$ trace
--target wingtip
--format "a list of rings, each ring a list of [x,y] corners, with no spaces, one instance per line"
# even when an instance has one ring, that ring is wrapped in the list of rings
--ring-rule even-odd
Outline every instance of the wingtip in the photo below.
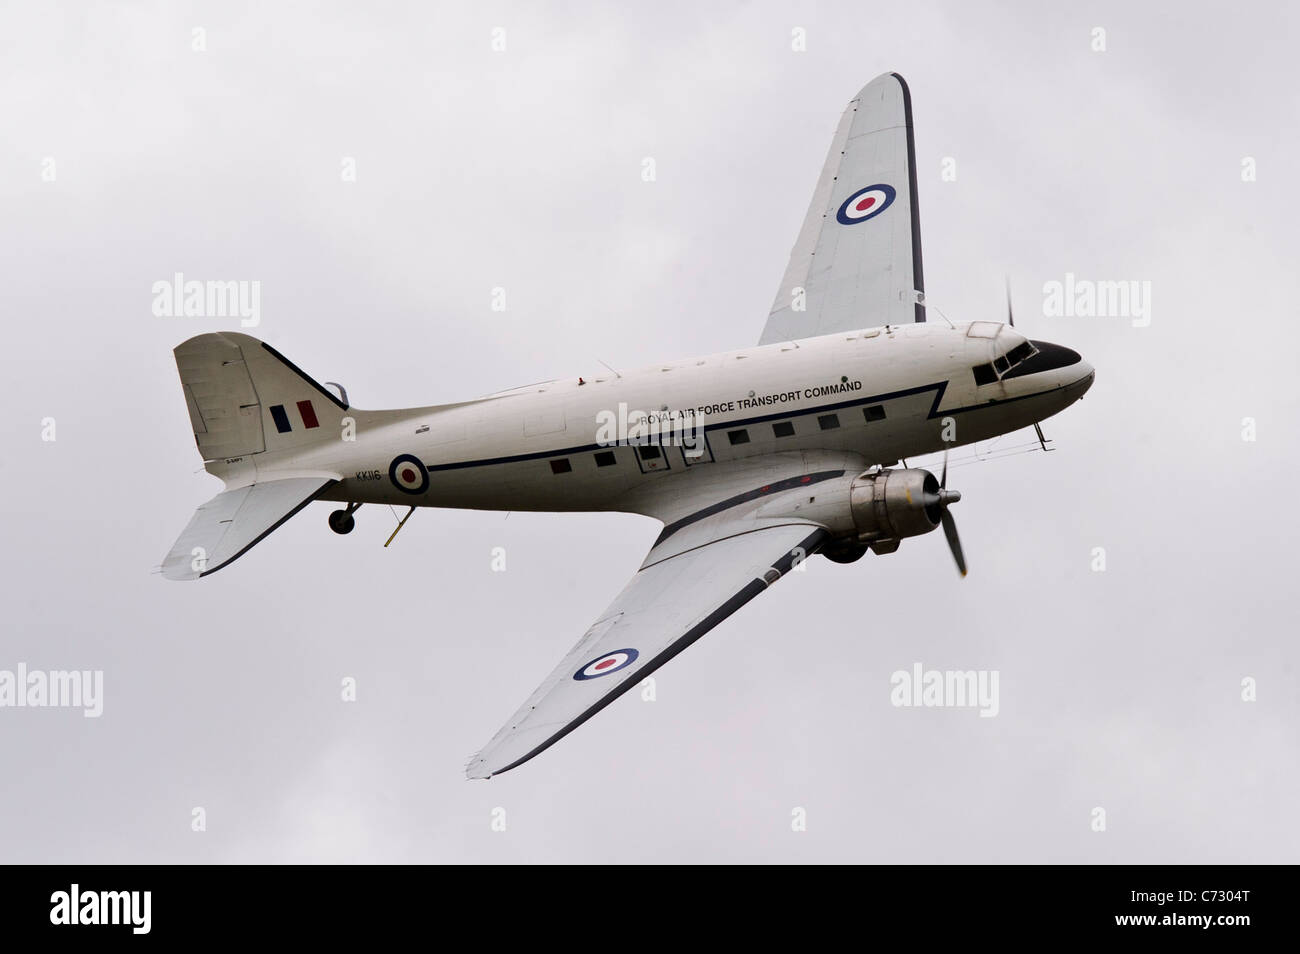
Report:
[[[860,89],[854,98],[854,101],[862,100],[874,89],[878,89],[887,85],[892,86],[896,83],[901,92],[905,102],[910,102],[910,89],[906,80],[899,72],[887,72],[876,76]]]

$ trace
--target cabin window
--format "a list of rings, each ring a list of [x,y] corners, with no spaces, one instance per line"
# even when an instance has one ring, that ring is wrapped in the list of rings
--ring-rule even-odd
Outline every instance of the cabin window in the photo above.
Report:
[[[728,437],[731,445],[737,445],[749,443],[750,438],[746,429],[740,429],[742,430],[728,431]]]
[[[599,467],[604,467],[616,465],[616,458],[613,451],[601,451],[594,454],[595,463]]]
[[[571,472],[572,468],[570,461],[566,458],[550,460],[550,464],[553,474],[561,474]]]
[[[661,451],[659,447],[655,445],[644,445],[639,448],[639,453],[641,460],[645,461],[657,459],[661,457]]]
[[[773,423],[773,431],[774,437],[779,438],[794,436],[795,430],[793,423],[788,421]]]
[[[821,430],[828,430],[838,428],[840,424],[837,414],[828,414],[817,417]]]
[[[883,405],[872,405],[863,408],[865,420],[871,422],[883,420],[887,417]]]

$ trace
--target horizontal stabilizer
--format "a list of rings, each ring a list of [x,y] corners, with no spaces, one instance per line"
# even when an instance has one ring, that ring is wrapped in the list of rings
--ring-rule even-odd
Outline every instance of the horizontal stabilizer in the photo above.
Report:
[[[225,491],[199,507],[163,562],[162,573],[165,578],[175,580],[192,580],[212,573],[236,559],[318,496],[323,490],[337,482],[333,477],[291,477],[268,481]]]

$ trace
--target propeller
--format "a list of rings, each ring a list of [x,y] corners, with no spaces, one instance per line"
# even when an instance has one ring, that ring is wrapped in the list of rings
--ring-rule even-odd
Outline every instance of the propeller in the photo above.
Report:
[[[1014,318],[1012,306],[1011,289],[1010,290],[1009,276],[1004,276],[1006,292],[1007,306],[1008,324],[1014,328]]]
[[[947,491],[946,486],[948,463],[948,451],[945,449],[939,492],[926,502],[940,506],[941,522],[949,547],[961,576],[967,576],[967,567],[954,519],[950,513],[949,506],[961,500],[961,493],[957,491]]]

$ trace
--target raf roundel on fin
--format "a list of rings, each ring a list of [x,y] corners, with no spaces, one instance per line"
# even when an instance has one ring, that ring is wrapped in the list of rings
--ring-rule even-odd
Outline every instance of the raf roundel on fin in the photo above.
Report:
[[[876,184],[859,190],[850,195],[840,206],[836,216],[840,224],[849,225],[861,223],[878,215],[892,204],[896,195],[895,189],[887,184]]]

